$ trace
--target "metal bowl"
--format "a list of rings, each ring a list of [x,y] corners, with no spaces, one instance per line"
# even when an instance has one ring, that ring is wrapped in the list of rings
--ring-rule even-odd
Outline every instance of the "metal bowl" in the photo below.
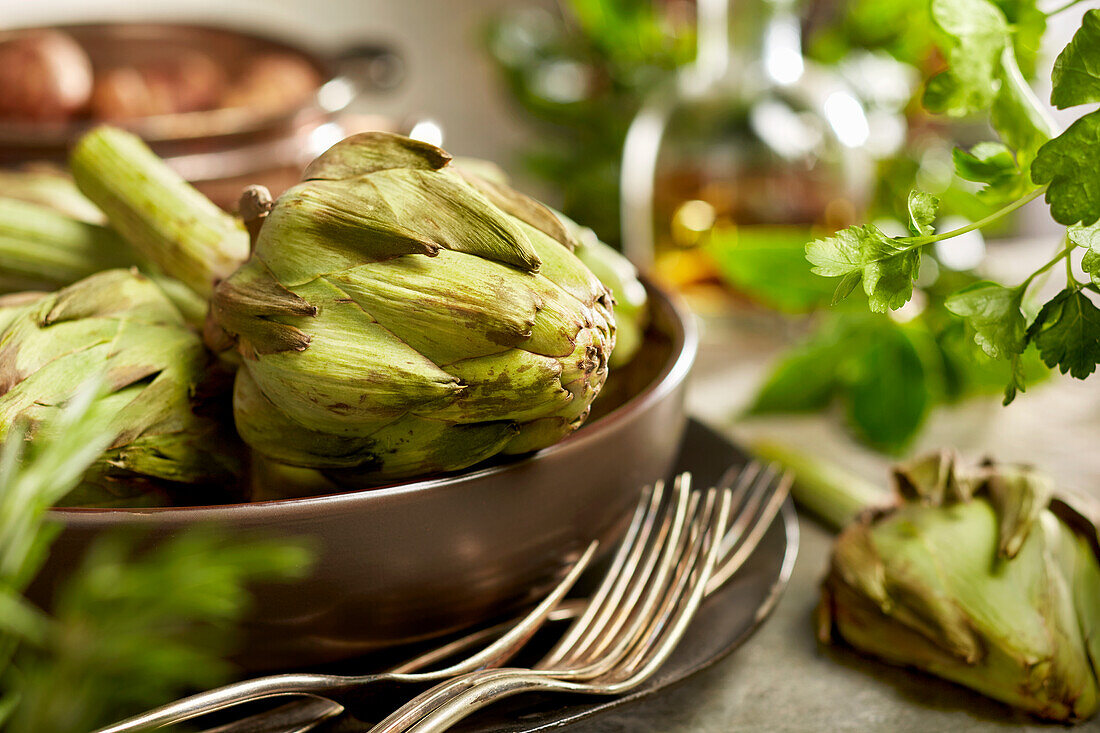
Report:
[[[147,528],[152,542],[195,524],[218,524],[233,532],[303,537],[317,549],[318,561],[310,577],[292,584],[257,587],[257,602],[238,661],[247,669],[256,670],[324,663],[436,636],[489,619],[546,592],[560,569],[595,537],[610,542],[621,530],[642,486],[668,474],[674,462],[686,423],[683,401],[685,381],[695,357],[697,339],[688,314],[659,290],[649,287],[654,321],[642,356],[608,379],[607,405],[618,392],[625,400],[560,443],[524,458],[460,474],[324,496],[219,506],[152,509],[57,509],[50,514],[64,526],[32,595],[45,599],[98,534],[116,527]]]
[[[228,72],[242,67],[249,59],[267,54],[295,56],[314,69],[319,80],[316,90],[297,105],[272,111],[230,107],[145,116],[114,122],[142,137],[161,158],[223,208],[234,208],[241,189],[247,184],[262,183],[277,193],[296,182],[304,164],[344,136],[337,116],[359,93],[388,91],[401,81],[402,63],[395,50],[381,43],[362,44],[328,56],[261,35],[211,26],[167,23],[99,23],[51,26],[73,37],[89,56],[94,68],[140,63],[200,51]],[[88,129],[98,123],[86,118],[55,122],[0,119],[0,165],[12,167],[45,161],[63,164],[70,146]],[[386,121],[379,119],[375,123],[385,127]]]

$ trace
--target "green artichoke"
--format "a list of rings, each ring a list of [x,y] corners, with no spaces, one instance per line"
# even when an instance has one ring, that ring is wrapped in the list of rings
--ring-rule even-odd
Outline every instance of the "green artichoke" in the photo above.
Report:
[[[5,197],[43,206],[66,215],[71,218],[93,224],[103,224],[106,220],[105,215],[86,197],[79,190],[72,179],[63,172],[51,169],[33,169],[29,170],[0,170],[0,192]]]
[[[42,205],[0,196],[0,292],[35,290],[51,290],[69,284],[102,270],[132,265],[136,260],[128,245],[113,231],[101,225],[77,219]]]
[[[522,453],[548,446],[579,427],[605,379],[615,332],[612,294],[572,252],[576,242],[555,215],[540,204],[495,181],[447,165],[451,156],[434,146],[386,133],[365,133],[339,143],[308,166],[301,183],[282,195],[260,225],[250,260],[214,289],[207,342],[220,348],[234,347],[242,357],[235,384],[234,413],[239,434],[258,453],[280,463],[327,470],[346,482],[374,482],[405,476],[461,469],[498,454]]]
[[[819,628],[823,640],[839,637],[852,646],[890,662],[922,669],[1044,718],[1069,722],[1093,716],[1100,704],[1100,564],[1096,528],[1061,501],[1051,501],[1051,483],[1027,467],[987,464],[967,471],[949,454],[941,454],[899,468],[895,477],[901,500],[896,508],[863,515],[840,534],[823,588]]]
[[[115,438],[66,503],[82,505],[128,503],[140,496],[143,503],[165,492],[189,492],[233,485],[239,469],[235,440],[221,428],[222,422],[203,412],[205,392],[216,390],[216,373],[198,335],[186,327],[180,314],[155,284],[135,271],[117,269],[100,272],[52,294],[23,293],[0,298],[0,441],[5,440],[17,424],[29,422],[31,438],[67,403],[89,379],[102,372],[108,391],[99,398],[114,417]]]
[[[616,329],[614,350],[608,361],[612,368],[623,366],[630,362],[642,346],[649,321],[648,294],[639,277],[636,267],[623,255],[599,239],[592,229],[579,224],[559,211],[554,211],[576,243],[574,253],[598,278],[610,290],[615,301],[613,311]],[[510,182],[506,173],[498,166],[488,161],[474,158],[455,159],[452,164],[483,179],[507,186]]]

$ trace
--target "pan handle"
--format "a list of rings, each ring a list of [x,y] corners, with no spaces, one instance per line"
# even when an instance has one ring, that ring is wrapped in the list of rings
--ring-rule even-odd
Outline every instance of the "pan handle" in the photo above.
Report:
[[[335,76],[323,85],[317,94],[318,104],[328,112],[337,112],[343,109],[355,99],[363,95],[391,93],[401,85],[405,76],[405,62],[400,53],[391,45],[379,42],[367,42],[350,46],[334,55],[330,65],[335,71]]]

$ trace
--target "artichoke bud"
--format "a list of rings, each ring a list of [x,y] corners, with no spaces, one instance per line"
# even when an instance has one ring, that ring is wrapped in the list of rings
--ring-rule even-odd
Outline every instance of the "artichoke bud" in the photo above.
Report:
[[[1051,481],[1024,466],[986,463],[976,467],[963,466],[947,451],[899,467],[894,476],[900,500],[894,509],[861,515],[837,540],[819,608],[819,634],[825,639],[839,637],[856,648],[891,662],[925,670],[1042,717],[1066,722],[1093,716],[1100,704],[1100,559],[1095,527],[1062,501],[1051,501]]]
[[[503,170],[491,163],[475,159],[463,159],[457,162],[457,171],[498,207],[524,220],[527,224],[554,239],[565,243],[577,257],[612,292],[616,325],[616,345],[610,360],[611,367],[626,365],[643,346],[645,331],[649,321],[648,295],[635,267],[627,258],[600,240],[592,229],[582,226],[560,212],[548,208],[507,187],[508,179]]]
[[[67,501],[71,503],[119,504],[137,499],[146,503],[149,490],[162,495],[232,485],[239,471],[238,445],[215,415],[206,414],[205,405],[219,402],[206,392],[217,389],[217,371],[210,371],[209,357],[198,336],[188,329],[179,312],[152,281],[132,270],[106,270],[53,293],[7,297],[0,309],[0,440],[6,439],[18,422],[28,421],[33,435],[81,389],[90,375],[103,374],[107,390],[99,399],[112,405],[114,440]]]
[[[458,470],[502,452],[524,452],[547,446],[578,427],[606,377],[615,332],[611,293],[571,251],[576,241],[551,210],[500,183],[448,167],[450,155],[435,146],[386,133],[364,133],[341,141],[307,167],[302,182],[279,197],[259,228],[250,260],[216,288],[206,334],[212,348],[234,347],[243,358],[233,401],[238,431],[253,448],[272,461],[331,471],[343,483],[362,484],[425,473]]]

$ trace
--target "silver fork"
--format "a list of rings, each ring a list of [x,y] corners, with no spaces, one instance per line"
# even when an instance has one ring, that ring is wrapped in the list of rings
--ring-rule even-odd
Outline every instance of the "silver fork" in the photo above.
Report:
[[[789,494],[793,479],[792,474],[780,472],[774,464],[765,466],[754,461],[747,465],[731,467],[718,482],[718,486],[731,486],[734,517],[721,542],[721,558],[705,588],[708,595],[720,588],[741,566],[755,549]],[[515,622],[511,621],[469,635],[409,662],[399,669],[409,671],[431,665],[504,632]],[[549,615],[550,621],[574,620],[588,609],[589,621],[596,612],[595,595],[592,600],[568,599],[561,602]],[[612,567],[616,573],[620,572],[639,528],[640,515],[647,502],[652,504],[654,497],[647,493],[642,498],[627,534],[624,538]],[[299,715],[291,718],[299,723],[269,730],[289,733],[309,730],[309,715],[303,709],[291,711]],[[239,721],[240,728],[232,724],[207,733],[250,733],[252,728]],[[341,707],[332,702],[333,708],[324,712],[331,715],[340,712]],[[583,625],[577,621],[569,633],[577,635]],[[262,713],[253,717],[260,719],[277,713]],[[557,645],[563,647],[565,639]]]
[[[476,710],[502,698],[530,690],[589,692],[615,695],[638,685],[654,673],[675,647],[699,605],[720,554],[722,533],[728,522],[732,497],[730,490],[709,489],[704,496],[691,491],[687,480],[678,484],[650,547],[618,576],[605,578],[584,612],[535,669],[500,669],[471,673],[442,684],[411,701],[374,728],[371,733],[444,730]]]
[[[459,662],[445,668],[428,672],[415,672],[437,659],[450,657],[453,644],[421,656],[387,672],[355,676],[299,673],[274,675],[241,681],[181,699],[100,729],[93,733],[119,733],[160,728],[241,704],[274,697],[292,695],[331,698],[381,682],[414,683],[432,683],[467,672],[501,665],[515,654],[542,626],[592,560],[598,547],[598,542],[593,541],[560,582],[535,608],[489,646]],[[343,709],[337,701],[333,701],[333,705],[324,707],[329,717]],[[639,507],[627,532],[636,532],[641,514]]]

